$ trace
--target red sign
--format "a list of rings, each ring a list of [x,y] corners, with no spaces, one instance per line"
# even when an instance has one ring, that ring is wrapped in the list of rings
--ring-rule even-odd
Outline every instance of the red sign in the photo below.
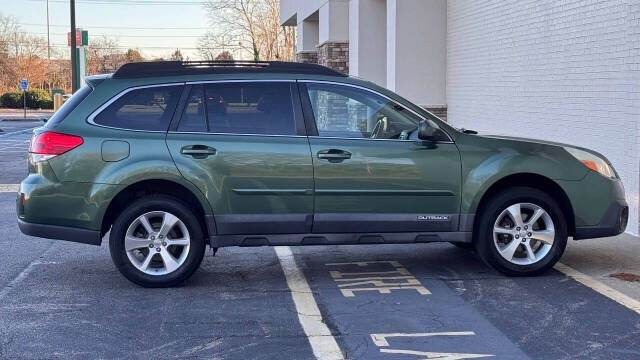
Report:
[[[83,31],[82,29],[76,29],[76,46],[84,46],[88,45],[88,35],[87,31]],[[71,46],[71,32],[68,32],[68,46]]]

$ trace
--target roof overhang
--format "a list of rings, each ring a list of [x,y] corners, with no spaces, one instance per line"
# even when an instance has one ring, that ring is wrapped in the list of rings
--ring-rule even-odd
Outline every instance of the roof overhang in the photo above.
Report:
[[[281,24],[279,25],[286,26],[297,26],[297,13],[295,13],[288,18],[289,19],[283,20],[281,16]]]

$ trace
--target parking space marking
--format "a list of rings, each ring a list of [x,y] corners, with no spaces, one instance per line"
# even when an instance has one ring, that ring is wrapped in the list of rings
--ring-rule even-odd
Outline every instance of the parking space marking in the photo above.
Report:
[[[392,290],[414,290],[424,296],[432,293],[424,287],[406,268],[397,261],[366,261],[364,262],[328,263],[324,266],[355,267],[368,267],[371,265],[380,265],[393,268],[392,270],[376,271],[353,271],[345,272],[332,270],[328,272],[337,284],[344,297],[354,297],[356,291],[377,291],[382,294],[390,294]],[[383,270],[378,268],[374,270]]]
[[[0,138],[8,137],[14,135],[23,134],[32,132],[35,127],[31,128],[29,128],[21,130],[11,132],[3,134],[0,134]]]
[[[35,267],[39,265],[45,265],[49,262],[43,262],[43,260],[47,254],[53,247],[56,242],[52,241],[51,242],[44,251],[40,254],[40,256],[31,261],[23,270],[6,285],[0,291],[0,300],[4,297],[32,272]]]
[[[379,347],[386,347],[390,345],[387,338],[394,337],[419,337],[442,336],[464,336],[475,335],[475,332],[471,331],[463,331],[461,332],[444,332],[422,333],[401,333],[379,334],[371,334],[371,337],[375,345]]]
[[[28,133],[24,135],[17,135],[9,139],[4,139],[0,138],[0,154],[17,153],[27,154],[31,137]]]
[[[344,356],[332,334],[324,322],[321,314],[308,283],[302,272],[297,265],[290,247],[286,246],[278,246],[274,248],[277,256],[282,268],[295,305],[300,323],[307,337],[313,352],[317,359],[328,360],[345,360]]]
[[[0,184],[0,193],[15,192],[19,191],[20,184]]]
[[[436,359],[441,360],[457,360],[493,357],[496,355],[486,354],[458,353],[421,351],[406,349],[380,349],[381,353],[409,355],[415,355],[420,357],[418,360]],[[447,336],[472,336],[477,335],[472,331],[462,331],[458,332],[444,332],[422,333],[401,333],[379,334],[371,334],[371,337],[374,343],[377,347],[388,347],[389,346],[388,338],[397,337],[424,337]]]
[[[595,279],[568,266],[558,262],[553,268],[563,273],[567,276],[594,290],[599,293],[618,303],[639,314],[640,314],[640,301],[634,299],[614,289]]]
[[[418,351],[414,350],[390,349],[381,349],[380,352],[386,353],[390,353],[408,355],[414,355],[422,357],[416,360],[438,359],[439,360],[458,360],[479,358],[492,357],[495,355],[479,354],[451,353],[430,352]]]

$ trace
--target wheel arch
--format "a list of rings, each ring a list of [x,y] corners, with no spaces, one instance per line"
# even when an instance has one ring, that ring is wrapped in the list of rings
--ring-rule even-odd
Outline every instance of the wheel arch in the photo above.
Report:
[[[509,175],[499,179],[491,184],[484,192],[477,202],[476,213],[473,226],[473,232],[477,234],[478,218],[490,198],[501,191],[510,187],[522,186],[534,188],[542,191],[553,197],[558,203],[561,208],[567,223],[567,228],[569,236],[575,235],[575,217],[573,208],[568,196],[562,188],[556,182],[551,179],[541,175],[533,173],[518,173]]]
[[[101,227],[101,237],[109,231],[118,214],[129,204],[133,201],[142,197],[153,194],[166,194],[180,199],[193,209],[202,227],[203,234],[208,235],[215,233],[215,223],[209,224],[207,217],[212,215],[211,208],[200,191],[190,187],[193,187],[170,180],[162,179],[145,179],[130,184],[117,193],[110,202],[102,218]]]

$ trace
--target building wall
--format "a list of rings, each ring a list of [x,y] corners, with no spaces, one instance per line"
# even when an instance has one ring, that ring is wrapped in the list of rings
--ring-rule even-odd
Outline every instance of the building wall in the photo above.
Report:
[[[386,0],[350,0],[349,5],[349,69],[350,75],[366,79],[382,86],[386,86],[387,74],[387,61],[386,12],[387,4]]]
[[[328,3],[330,0],[280,0],[280,24],[287,22],[291,18],[295,16],[296,18],[296,22],[300,22],[310,16]]]
[[[483,1],[449,0],[447,11],[447,91],[448,119],[453,125],[478,130],[482,133],[504,134],[552,140],[592,148],[608,157],[623,179],[630,208],[629,232],[638,234],[640,107],[640,2],[636,0],[527,0],[511,1],[493,0]]]
[[[440,107],[446,106],[446,42],[447,2],[443,0],[387,0],[387,76],[386,87],[408,98],[417,104],[430,108],[435,106]]]

